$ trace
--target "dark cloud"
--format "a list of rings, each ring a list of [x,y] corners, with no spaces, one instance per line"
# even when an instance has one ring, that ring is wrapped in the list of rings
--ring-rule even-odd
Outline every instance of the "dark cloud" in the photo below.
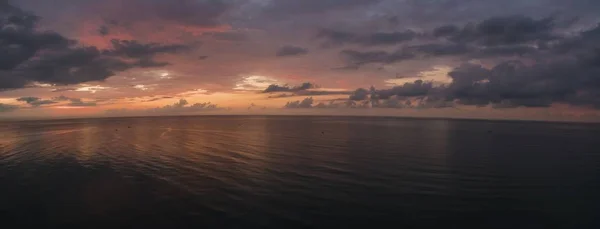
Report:
[[[0,89],[13,89],[22,88],[33,82],[41,82],[62,85],[104,80],[118,72],[137,67],[152,67],[163,66],[168,63],[155,62],[152,58],[158,53],[173,53],[186,50],[186,46],[178,45],[142,44],[136,41],[112,41],[113,48],[109,50],[100,50],[95,47],[85,47],[54,32],[39,32],[36,23],[40,18],[5,3],[0,13]]]
[[[18,106],[11,105],[5,104],[0,103],[0,113],[6,112],[10,112],[14,111],[18,109]],[[2,4],[1,1],[0,4]]]
[[[305,55],[308,53],[308,49],[300,47],[288,45],[282,47],[276,52],[276,56],[280,57],[293,56]]]
[[[22,98],[18,98],[17,101],[24,102],[28,103],[28,104],[33,102],[38,101],[41,99],[37,97],[20,97]]]
[[[460,33],[460,29],[458,26],[454,25],[444,25],[434,29],[433,32],[432,32],[435,37],[450,37],[459,33]]]
[[[25,12],[4,2],[0,14],[0,89],[18,88],[23,87],[27,84],[29,80],[15,75],[13,71],[35,56],[38,53],[43,50],[53,51],[63,49],[69,46],[73,42],[68,39],[58,34],[51,32],[39,32],[35,30],[39,18],[31,13]]]
[[[310,89],[316,88],[316,86],[314,84],[307,82],[299,86],[293,87],[288,86],[288,85],[281,86],[277,85],[274,84],[267,87],[262,93],[284,92],[295,92],[304,91]]]
[[[51,100],[58,101],[67,101],[71,99],[72,98],[67,97],[63,95],[59,95],[61,96],[55,97]]]
[[[490,106],[496,108],[534,107],[549,107],[556,103],[595,108],[600,108],[600,38],[600,25],[591,29],[583,31],[574,36],[564,38],[544,48],[547,55],[537,56],[528,62],[519,59],[503,61],[491,67],[473,64],[464,64],[456,68],[447,75],[452,78],[452,83],[436,87],[432,83],[419,80],[389,89],[383,90],[371,90],[369,99],[377,101],[398,98],[403,98],[407,100],[419,100],[417,105],[412,106],[419,108],[429,108],[450,107],[454,104],[474,106]],[[482,55],[500,55],[497,53],[519,55],[529,53],[528,46],[513,45],[489,46],[479,51]],[[367,100],[367,90],[359,89],[349,100]],[[386,58],[373,58],[377,60]]]
[[[52,92],[59,92],[70,91],[74,91],[77,89],[75,88],[55,88],[57,89],[53,89]]]
[[[34,107],[38,107],[44,105],[53,104],[58,102],[51,100],[44,100],[40,98],[36,97],[20,97],[22,98],[18,98],[17,101],[24,102]]]
[[[313,107],[314,99],[311,97],[307,98],[306,98],[301,101],[297,101],[289,102],[283,107],[285,108],[291,109],[306,108],[311,108]]]
[[[189,50],[190,48],[189,46],[178,44],[167,45],[155,43],[143,44],[137,41],[133,40],[113,40],[111,41],[113,48],[104,52],[108,55],[113,55],[123,57],[141,59],[150,58],[157,54],[168,53],[177,53]]]
[[[197,103],[190,105],[188,101],[184,99],[180,99],[179,101],[171,105],[143,110],[137,110],[119,109],[107,110],[104,112],[108,115],[155,115],[176,114],[207,111],[221,110],[217,104],[213,104],[209,102],[203,103]]]
[[[537,19],[525,16],[506,16],[504,17],[493,17],[478,23],[472,23],[462,27],[454,25],[446,25],[438,27],[429,32],[434,39],[420,39],[418,44],[406,45],[392,52],[386,51],[373,51],[345,50],[340,52],[342,59],[346,64],[345,69],[356,69],[363,65],[370,64],[390,64],[407,60],[432,58],[448,56],[459,56],[472,58],[522,57],[526,56],[537,57],[548,52],[550,49],[557,50],[556,45],[560,43],[562,50],[576,49],[585,42],[593,42],[592,35],[595,31],[589,31],[582,35],[588,39],[579,38],[575,39],[562,36],[556,31],[556,19],[552,17]],[[327,36],[330,40],[339,41],[336,43],[353,42],[360,45],[356,34],[332,31],[325,31],[322,36]]]
[[[322,102],[318,103],[319,104],[313,106],[314,108],[323,109],[341,108],[340,104],[335,103],[334,101],[330,101],[330,102],[326,104],[327,103]]]
[[[70,101],[71,101],[68,105],[68,106],[81,107],[86,107],[97,106],[97,103],[95,102],[85,102],[78,98],[71,98]]]
[[[349,9],[351,8],[369,6],[367,5],[376,4],[382,0],[305,0],[301,1],[293,0],[277,0],[275,1],[271,1],[267,7],[264,13],[269,16],[274,17],[287,17],[299,14],[312,14],[321,13],[333,10]]]
[[[38,107],[42,105],[55,104],[60,102],[69,101],[68,106],[76,106],[80,107],[91,106],[97,106],[96,102],[85,102],[81,99],[77,98],[71,98],[61,95],[62,96],[55,97],[51,99],[47,100],[41,98],[35,97],[22,97],[17,99],[17,101],[25,102],[26,103],[34,107]]]
[[[293,89],[288,86],[281,86],[273,84],[271,85],[270,85],[262,92],[264,93],[281,92],[288,92],[292,90]]]
[[[346,102],[345,107],[356,108],[366,108],[370,107],[377,108],[438,108],[453,107],[453,101],[439,96],[441,88],[435,88],[433,83],[420,80],[417,81],[388,89],[378,90],[372,87],[369,90],[361,88],[357,89],[348,99]]]
[[[525,16],[518,15],[516,16],[493,17],[476,24],[469,24],[460,29],[456,26],[451,25],[447,25],[434,29],[433,34],[438,37],[444,37],[451,41],[459,43],[474,43],[486,46],[509,45],[522,44],[537,41],[549,41],[557,38],[554,33],[555,25],[555,18],[551,17],[547,18],[537,19]]]
[[[268,96],[268,98],[272,99],[281,98],[293,97],[297,95],[291,94],[287,94],[283,93],[285,94],[277,94]]]
[[[352,93],[351,91],[329,91],[309,90],[299,90],[301,91],[296,91],[292,93],[285,93],[272,95],[268,96],[268,98],[273,99],[279,98],[294,97],[298,97],[303,96],[301,97],[312,96],[335,95],[348,95]]]
[[[146,100],[143,102],[151,102],[160,100],[163,98],[154,98]]]
[[[354,68],[364,65],[369,64],[375,63],[390,64],[398,62],[415,58],[415,54],[405,51],[401,49],[394,52],[378,51],[368,51],[364,52],[353,50],[344,50],[339,53],[342,59],[347,65],[347,67]]]
[[[98,28],[98,34],[102,35],[100,36],[105,36],[110,34],[110,30],[108,26],[107,25],[103,25]]]
[[[454,103],[475,106],[491,106],[495,108],[536,107],[548,107],[556,103],[587,107],[600,108],[600,40],[596,39],[598,27],[585,31],[575,37],[561,41],[571,45],[566,50],[561,43],[548,47],[551,54],[559,48],[561,55],[549,55],[532,63],[525,63],[519,60],[504,61],[494,66],[489,68],[473,64],[465,64],[456,68],[448,74],[453,80],[449,85],[435,87],[431,82],[417,81],[390,89],[376,91],[375,99],[389,99],[394,97],[417,98],[421,100],[419,107],[448,107]],[[366,99],[367,90],[359,89],[361,93],[356,98],[352,97],[349,99]],[[372,100],[374,95],[370,94]]]
[[[393,108],[397,109],[406,108],[411,108],[412,106],[412,102],[408,100],[401,100],[396,97],[392,97],[381,101],[377,100],[373,100],[373,107],[376,108]]]
[[[413,97],[426,96],[430,94],[434,87],[432,82],[426,82],[422,80],[417,80],[412,83],[406,83],[400,86],[396,86],[390,89],[376,91],[377,98],[382,99],[387,99],[393,96],[402,97]]]
[[[119,71],[123,71],[133,67],[132,65],[119,59],[103,56],[97,48],[93,47],[85,48],[71,48],[58,51],[44,55],[28,61],[24,64],[23,68],[15,69],[13,75],[27,81],[41,82],[61,85],[74,84],[92,81],[102,81]]]
[[[529,54],[533,54],[538,53],[539,49],[533,46],[527,45],[508,45],[504,46],[499,46],[484,48],[472,53],[472,56],[476,58],[496,57],[507,56],[517,56],[521,57]]]
[[[328,91],[310,90],[302,90],[294,93],[295,96],[312,96],[331,95],[347,95],[353,93],[350,91]]]
[[[204,56],[199,56],[198,59],[201,60],[205,60],[209,58],[209,56],[203,55]]]
[[[350,95],[349,99],[353,101],[357,101],[366,100],[369,96],[370,92],[363,88],[360,88],[358,89]]]
[[[353,44],[365,46],[373,46],[390,45],[394,45],[413,40],[417,37],[417,33],[411,30],[404,31],[400,32],[379,32],[368,34],[359,34],[329,29],[323,29],[318,32],[317,37],[320,38],[325,39],[325,46],[338,46],[348,44]]]
[[[416,56],[434,57],[454,55],[462,55],[471,52],[471,48],[466,45],[462,44],[448,43],[436,43],[432,44],[427,44],[411,46],[404,50],[404,52],[408,52],[412,53]]]
[[[580,60],[539,63],[529,66],[517,61],[505,62],[490,69],[475,65],[463,66],[454,70],[450,75],[455,81],[446,89],[447,96],[462,104],[483,106],[491,104],[506,107],[515,107],[519,106],[532,107],[546,107],[556,103],[564,103],[575,105],[590,106],[600,108],[600,98],[596,92],[600,89],[600,80],[597,76],[600,72],[600,66],[587,65]]]

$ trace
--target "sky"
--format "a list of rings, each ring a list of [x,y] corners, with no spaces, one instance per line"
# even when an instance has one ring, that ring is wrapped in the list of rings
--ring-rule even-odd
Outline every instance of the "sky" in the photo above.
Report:
[[[31,118],[187,114],[344,114],[431,117],[448,117],[594,121],[600,120],[600,13],[600,1],[584,0],[261,0],[0,0],[0,118]]]

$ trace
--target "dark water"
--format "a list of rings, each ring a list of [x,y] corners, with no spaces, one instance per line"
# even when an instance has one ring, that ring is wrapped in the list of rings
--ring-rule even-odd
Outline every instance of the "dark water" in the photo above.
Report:
[[[390,118],[290,117],[162,117],[32,122],[0,123],[0,228],[24,228],[31,225],[46,228],[345,228],[352,227],[387,228],[600,228],[600,126],[585,124],[394,119]]]

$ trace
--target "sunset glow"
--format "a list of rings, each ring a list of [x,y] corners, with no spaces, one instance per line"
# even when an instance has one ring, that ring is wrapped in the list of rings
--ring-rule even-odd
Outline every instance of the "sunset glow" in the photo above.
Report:
[[[20,0],[5,5],[1,18],[34,18],[31,23],[2,21],[6,28],[16,28],[19,34],[41,40],[32,53],[3,52],[0,61],[9,60],[0,71],[0,97],[1,117],[41,116],[60,109],[60,116],[69,114],[70,110],[85,110],[92,116],[103,116],[117,109],[126,109],[141,113],[149,109],[168,107],[183,99],[191,105],[208,103],[220,108],[209,110],[218,113],[258,111],[274,114],[288,114],[300,111],[287,108],[287,104],[303,104],[300,109],[325,108],[309,111],[317,114],[321,112],[347,114],[346,109],[370,109],[369,115],[389,114],[398,116],[408,112],[400,109],[414,109],[425,115],[452,116],[448,111],[436,110],[451,107],[472,112],[468,116],[487,118],[540,109],[545,110],[531,119],[598,119],[600,103],[596,79],[588,76],[598,72],[598,43],[599,19],[590,6],[586,7],[565,5],[552,0],[553,5],[512,0],[506,9],[489,0],[484,3],[462,3],[460,14],[447,3],[454,0],[401,2],[389,0],[315,1],[277,0],[273,1],[185,0],[174,2],[158,0],[60,0],[56,1]],[[6,50],[29,45],[18,41],[7,41]],[[44,31],[55,34],[53,40],[47,38]],[[205,110],[195,109],[193,114],[200,114]],[[495,11],[492,16],[483,12]]]

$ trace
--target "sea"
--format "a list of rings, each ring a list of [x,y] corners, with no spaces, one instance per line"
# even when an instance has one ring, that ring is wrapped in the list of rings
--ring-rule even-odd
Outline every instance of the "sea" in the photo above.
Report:
[[[264,116],[185,116],[177,117],[115,118],[8,122],[0,122],[0,228],[349,228],[422,228],[539,229],[558,228],[588,229],[600,228],[600,124],[505,121],[418,119],[373,117]]]

